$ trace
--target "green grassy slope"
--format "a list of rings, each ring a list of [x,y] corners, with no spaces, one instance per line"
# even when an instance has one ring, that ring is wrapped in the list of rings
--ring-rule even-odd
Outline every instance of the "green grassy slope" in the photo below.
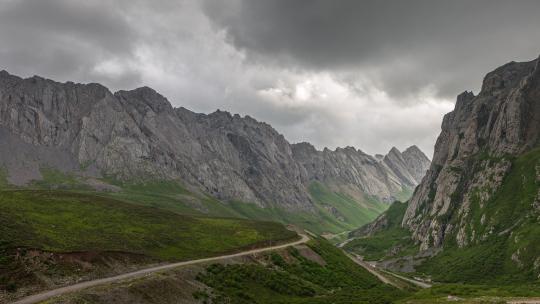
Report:
[[[417,246],[414,245],[410,237],[410,232],[400,226],[404,215],[408,205],[409,204],[395,201],[388,209],[385,213],[387,223],[387,227],[377,232],[372,236],[365,238],[361,237],[353,240],[345,245],[346,250],[362,255],[367,260],[378,260],[389,256],[391,248],[400,247],[400,251],[392,255],[393,257],[411,254],[417,251]]]
[[[202,193],[195,193],[186,189],[177,181],[152,180],[133,182],[122,182],[109,177],[102,179],[104,183],[115,186],[119,191],[95,192],[83,178],[68,174],[49,168],[41,168],[43,179],[32,183],[26,188],[37,189],[59,189],[103,196],[135,204],[163,209],[181,214],[216,217],[230,217],[274,221],[282,223],[292,223],[318,234],[326,233],[335,234],[346,232],[369,222],[386,209],[387,205],[369,197],[359,200],[347,195],[332,191],[322,184],[313,182],[308,189],[315,204],[315,212],[290,211],[276,206],[264,208],[252,203],[234,201],[224,202]],[[7,183],[2,183],[2,176],[0,171],[0,188],[6,187]]]
[[[182,214],[205,216],[230,217],[242,217],[237,213],[227,204],[204,194],[195,194],[186,189],[177,181],[152,180],[144,182],[134,183],[105,180],[122,189],[118,192],[108,192],[100,194],[128,202],[167,210]]]
[[[48,251],[62,252],[91,250],[96,251],[121,251],[142,254],[164,260],[178,260],[203,257],[231,251],[269,241],[291,239],[296,233],[287,230],[281,225],[276,223],[226,218],[207,218],[181,215],[153,208],[141,207],[111,199],[85,194],[56,191],[23,191],[0,191],[0,216],[1,220],[0,235],[4,241],[19,247],[37,248]]]
[[[422,304],[445,303],[478,304],[497,303],[502,304],[517,298],[537,298],[540,294],[540,285],[526,284],[514,285],[516,284],[494,285],[479,285],[457,284],[436,284],[432,287],[427,289],[422,289],[407,297],[397,301],[394,303],[413,304]],[[448,296],[455,297],[449,301]],[[522,303],[530,303],[524,301]]]
[[[136,269],[150,263],[195,259],[229,253],[295,239],[297,235],[280,224],[266,221],[182,215],[165,210],[127,203],[114,199],[90,194],[55,190],[0,190],[0,292],[9,291],[8,298],[15,296],[14,292],[19,289],[32,293],[44,289],[76,281],[78,277],[86,279],[104,276]]]
[[[332,191],[319,182],[313,182],[309,188],[309,192],[314,200],[318,210],[326,221],[333,224],[337,228],[344,231],[353,229],[370,222],[386,209],[387,205],[373,198],[366,198],[361,201],[356,200],[351,196],[341,193]],[[330,209],[335,210],[338,217],[331,212]]]
[[[540,205],[538,198],[540,187],[537,172],[540,167],[540,150],[538,148],[515,158],[504,157],[512,162],[511,168],[504,178],[501,186],[484,205],[480,207],[479,198],[473,194],[470,210],[465,220],[467,224],[466,231],[472,242],[461,249],[456,243],[456,228],[452,234],[446,236],[443,251],[417,267],[418,274],[429,274],[435,281],[454,283],[493,284],[540,283]],[[389,223],[387,227],[368,238],[355,239],[346,245],[345,249],[364,255],[367,260],[387,258],[389,249],[399,246],[402,251],[397,255],[413,254],[417,249],[410,240],[408,231],[400,227],[406,204],[394,204],[385,212]],[[484,154],[477,156],[494,164],[504,158],[489,157]],[[459,217],[448,217],[450,225],[459,225]]]
[[[540,186],[536,171],[540,166],[540,149],[536,149],[512,160],[512,166],[511,170],[504,179],[502,185],[490,200],[481,209],[477,199],[473,199],[469,216],[469,222],[468,233],[485,237],[464,248],[458,248],[452,236],[445,246],[443,252],[420,267],[420,271],[431,273],[436,280],[452,282],[472,282],[503,283],[527,281],[537,281],[540,274],[540,210],[532,205],[538,198]],[[484,216],[484,225],[480,220]]]
[[[8,186],[7,175],[7,170],[4,168],[0,166],[0,189],[9,187]]]
[[[196,295],[202,298],[210,296],[214,303],[247,303],[251,304],[282,303],[390,303],[394,300],[403,297],[408,294],[383,284],[365,270],[354,263],[339,250],[323,239],[312,240],[308,245],[315,252],[325,261],[327,265],[321,265],[305,258],[294,248],[289,249],[286,255],[274,253],[268,256],[264,266],[257,264],[211,265],[199,279],[207,285],[214,288],[214,294],[210,295],[202,293]]]
[[[358,202],[351,197],[343,194],[331,191],[323,185],[319,183],[313,183],[309,189],[315,204],[315,212],[289,212],[283,209],[277,208],[261,208],[254,204],[238,202],[230,202],[226,204],[230,209],[232,213],[246,218],[263,220],[264,219],[285,223],[292,223],[318,234],[327,233],[340,233],[348,231],[371,221],[386,208],[386,205],[373,199],[362,202]],[[335,210],[337,214],[333,214],[332,210]]]

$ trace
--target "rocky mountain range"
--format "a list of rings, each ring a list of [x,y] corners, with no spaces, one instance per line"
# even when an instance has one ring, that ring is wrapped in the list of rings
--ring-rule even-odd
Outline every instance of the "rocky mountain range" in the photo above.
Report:
[[[24,79],[2,71],[0,75],[0,164],[6,169],[9,183],[23,185],[42,178],[41,168],[49,168],[78,176],[88,181],[98,181],[102,187],[106,178],[140,181],[146,179],[177,180],[191,190],[209,194],[219,199],[251,202],[263,207],[275,205],[291,210],[311,210],[313,206],[308,187],[314,181],[320,182],[335,190],[354,197],[369,196],[381,201],[392,201],[411,191],[421,180],[430,163],[429,159],[414,145],[401,153],[394,147],[386,156],[377,158],[350,147],[319,151],[307,143],[291,144],[269,125],[247,116],[243,117],[218,110],[210,114],[198,114],[183,108],[173,108],[167,99],[148,87],[113,93],[100,84],[61,83],[36,76]]]

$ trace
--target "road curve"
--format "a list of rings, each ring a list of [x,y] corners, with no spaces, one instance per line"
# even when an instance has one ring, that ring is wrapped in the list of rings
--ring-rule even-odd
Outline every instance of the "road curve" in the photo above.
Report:
[[[426,288],[431,288],[432,286],[432,285],[427,283],[415,280],[399,275],[392,272],[386,271],[383,270],[383,272],[393,276],[411,283],[417,286],[425,289]]]
[[[100,285],[143,276],[153,273],[172,269],[178,267],[202,263],[216,261],[231,258],[244,256],[258,253],[280,249],[305,243],[309,240],[308,236],[300,233],[301,239],[290,243],[262,248],[255,249],[233,254],[186,261],[174,263],[148,268],[111,277],[93,280],[79,283],[44,292],[23,298],[11,304],[29,304],[38,303],[54,297]]]
[[[389,284],[397,288],[401,289],[401,287],[396,284],[380,273],[373,267],[364,261],[344,251],[343,251],[350,259],[362,267],[375,276],[381,281],[386,284]]]

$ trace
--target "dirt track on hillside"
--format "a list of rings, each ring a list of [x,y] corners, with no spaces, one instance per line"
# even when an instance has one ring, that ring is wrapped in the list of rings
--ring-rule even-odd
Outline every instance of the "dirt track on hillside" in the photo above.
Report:
[[[183,266],[196,264],[232,258],[244,256],[269,251],[276,250],[305,243],[309,240],[309,237],[303,234],[300,234],[301,238],[300,240],[285,244],[262,248],[250,250],[233,254],[201,259],[186,261],[158,266],[144,269],[111,277],[93,280],[75,284],[44,292],[23,298],[13,303],[14,304],[29,304],[38,303],[54,297],[74,292],[96,286],[115,282],[144,276],[153,273],[172,269]]]

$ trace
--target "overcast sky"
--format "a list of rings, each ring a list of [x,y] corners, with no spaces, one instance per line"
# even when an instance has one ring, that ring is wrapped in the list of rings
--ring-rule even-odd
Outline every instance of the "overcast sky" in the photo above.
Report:
[[[502,1],[486,0],[420,1],[230,0],[200,1],[118,0],[0,0],[0,68],[21,76],[39,75],[61,81],[100,82],[114,91],[147,85],[162,93],[175,106],[183,106],[194,111],[208,113],[219,109],[251,116],[271,124],[291,142],[309,141],[319,148],[351,145],[369,153],[385,153],[393,146],[403,149],[415,143],[431,158],[443,115],[452,110],[456,95],[466,90],[478,93],[483,75],[506,62],[532,60],[540,54],[540,1]]]

